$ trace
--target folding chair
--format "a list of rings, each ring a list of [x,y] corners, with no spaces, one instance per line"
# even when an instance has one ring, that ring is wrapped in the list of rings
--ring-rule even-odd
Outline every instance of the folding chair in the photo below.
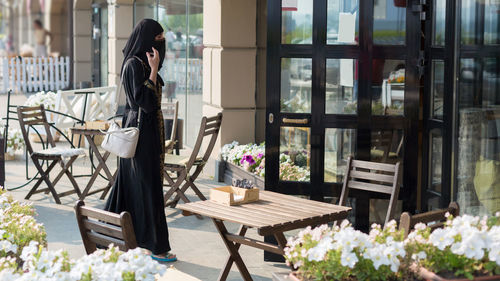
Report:
[[[399,161],[395,164],[389,164],[356,160],[354,160],[349,156],[346,174],[344,180],[342,191],[339,204],[343,206],[346,204],[350,189],[354,189],[380,193],[386,194],[390,194],[390,200],[385,222],[386,225],[393,217],[399,194],[401,175]]]
[[[172,120],[172,127],[170,135],[170,139],[165,141],[165,152],[168,154],[172,154],[175,147],[176,147],[177,141],[177,137],[178,115],[178,101],[174,101],[176,102],[162,102],[162,112],[164,119]]]
[[[96,250],[98,246],[103,247],[107,247],[112,243],[116,246],[118,246],[120,250],[125,251],[136,248],[137,244],[131,216],[129,212],[123,212],[119,215],[114,213],[90,207],[86,207],[83,201],[79,200],[75,206],[75,212],[83,243],[87,254],[91,254]]]
[[[404,212],[401,216],[400,222],[399,229],[404,229],[405,238],[410,232],[414,227],[418,223],[424,223],[428,225],[432,230],[443,227],[446,220],[446,213],[449,213],[454,216],[458,216],[460,212],[459,206],[457,202],[451,202],[448,208],[436,210],[414,215],[410,215],[408,212]]]
[[[202,119],[198,137],[191,154],[189,157],[168,154],[165,158],[164,172],[164,176],[171,188],[164,194],[165,206],[173,207],[174,209],[180,199],[187,203],[191,201],[185,196],[185,193],[190,186],[192,189],[201,200],[206,200],[205,196],[204,196],[194,183],[196,179],[202,171],[206,162],[208,161],[214,147],[220,128],[222,120],[222,113],[217,114],[219,115],[210,118],[204,117]],[[203,141],[205,137],[210,138],[208,145],[202,157],[198,157]],[[177,178],[173,179],[169,174],[169,172],[177,173]],[[172,201],[168,202],[168,201],[176,192],[176,196]],[[190,173],[191,167],[195,167],[194,173]]]
[[[81,196],[80,190],[72,174],[69,169],[78,156],[86,154],[83,149],[67,148],[57,148],[53,139],[50,128],[49,123],[47,122],[45,109],[43,105],[34,107],[17,107],[18,118],[23,136],[26,145],[27,151],[40,175],[40,177],[28,194],[26,195],[25,199],[29,199],[34,194],[44,192],[46,193],[51,192],[57,204],[61,204],[60,197],[66,196],[75,193],[79,196]],[[46,132],[48,145],[49,143],[51,147],[40,151],[34,151],[28,135],[27,126],[35,126],[38,125],[44,126]],[[57,193],[54,187],[65,173],[73,186],[73,190],[68,191],[61,193]],[[58,163],[60,163],[62,170],[51,182],[49,174]],[[37,190],[43,181],[49,186],[44,189]],[[48,165],[47,169],[43,169],[43,161],[47,161]],[[69,159],[66,162],[65,158]]]

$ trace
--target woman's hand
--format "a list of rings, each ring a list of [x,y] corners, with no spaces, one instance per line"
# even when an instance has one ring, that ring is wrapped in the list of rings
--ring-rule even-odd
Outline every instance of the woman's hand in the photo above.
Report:
[[[150,65],[151,69],[150,77],[149,78],[152,82],[156,84],[157,76],[158,69],[160,60],[159,52],[154,48],[152,48],[153,52],[153,53],[148,52],[146,53],[149,65]]]
[[[148,62],[152,70],[158,70],[160,59],[159,53],[153,46],[152,51],[153,49],[153,53],[149,52],[145,53],[147,54]]]

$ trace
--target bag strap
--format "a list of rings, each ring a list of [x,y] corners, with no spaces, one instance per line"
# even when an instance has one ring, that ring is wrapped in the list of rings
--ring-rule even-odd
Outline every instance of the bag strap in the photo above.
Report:
[[[117,91],[118,91],[118,101],[121,95],[121,91],[123,83],[123,78],[125,70],[126,67],[130,60],[129,58],[125,63],[125,65],[121,74],[120,81]],[[141,119],[141,115],[142,111],[140,106],[139,105],[137,120],[137,126],[139,129]],[[142,61],[139,57],[135,56],[132,57],[135,58],[139,60],[140,61],[143,68],[143,72],[145,73],[145,71],[144,66]],[[126,100],[128,103],[128,99],[126,95]]]

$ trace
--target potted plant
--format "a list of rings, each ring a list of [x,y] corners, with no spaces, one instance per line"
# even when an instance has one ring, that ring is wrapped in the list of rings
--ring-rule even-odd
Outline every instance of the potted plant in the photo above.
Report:
[[[340,226],[329,227],[325,225],[313,229],[309,227],[299,233],[297,237],[290,239],[285,250],[285,257],[288,265],[292,265],[297,270],[288,277],[295,281],[315,280],[319,281],[336,280],[413,280],[413,273],[405,267],[407,258],[403,240],[404,236],[402,231],[397,230],[395,221],[389,222],[383,230],[379,225],[374,224],[369,234],[363,233],[354,229],[346,219]]]
[[[442,281],[449,280],[500,280],[500,213],[495,216],[482,218],[466,215],[453,218],[450,214],[443,229],[437,229],[432,232],[430,228],[423,224],[417,224],[414,231],[410,233],[406,242],[407,251],[411,254],[415,263],[413,269],[424,280]]]
[[[220,158],[224,164],[219,166],[224,167],[224,181],[230,185],[233,179],[246,179],[251,181],[259,188],[264,188],[265,166],[265,143],[241,145],[235,141],[226,145],[221,149]],[[287,181],[310,181],[310,171],[308,165],[309,152],[295,147],[288,147],[280,152],[279,163],[279,172],[280,180]]]

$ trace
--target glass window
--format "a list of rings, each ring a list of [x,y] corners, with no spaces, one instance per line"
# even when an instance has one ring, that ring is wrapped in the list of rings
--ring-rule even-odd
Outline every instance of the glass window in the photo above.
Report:
[[[349,129],[327,128],[325,131],[325,162],[324,181],[327,182],[342,183],[344,179],[344,175],[347,167],[347,158],[350,156],[355,156],[356,142],[356,129]]]
[[[373,35],[374,44],[383,45],[405,45],[406,29],[406,10],[407,0],[374,0],[374,12]]]
[[[372,115],[404,115],[405,80],[405,61],[401,60],[394,60],[374,59],[372,67]]]
[[[439,133],[439,131],[432,131],[430,135],[430,140],[429,153],[430,157],[429,162],[429,188],[434,191],[441,193],[442,191],[442,148],[443,144],[442,141],[442,137]]]
[[[358,40],[359,20],[359,7],[358,0],[328,0],[327,37],[327,44],[357,44]]]
[[[397,162],[403,162],[404,142],[404,135],[403,130],[374,130],[371,134],[371,149],[370,153],[371,157],[371,161],[385,163],[389,163],[394,164]]]
[[[307,0],[297,0],[293,1],[287,0],[282,0],[282,38],[281,42],[284,44],[312,44],[313,5],[313,1]]]
[[[100,71],[101,79],[100,77],[101,86],[108,86],[108,10],[106,5],[101,8],[101,38],[100,43],[101,41],[100,50]]]
[[[445,39],[446,7],[446,1],[440,0],[434,0],[433,3],[433,33],[432,44],[435,46],[444,46]]]
[[[310,128],[302,127],[282,127],[280,135],[280,149],[279,170],[280,180],[285,181],[295,181],[310,182]]]
[[[431,114],[432,118],[439,119],[443,119],[443,108],[444,86],[444,61],[436,60],[432,62],[432,70],[431,99]]]
[[[192,146],[196,140],[202,116],[203,48],[203,1],[199,0],[160,0],[158,10],[158,20],[165,30],[166,48],[166,53],[162,68],[160,73],[165,83],[163,90],[163,100],[179,101],[179,118],[183,120],[184,127],[184,132],[183,139],[188,146]]]
[[[463,212],[477,215],[486,214],[493,214],[500,211],[500,90],[500,58],[486,58],[482,59],[460,59],[459,84],[458,133],[457,182],[457,200]]]
[[[357,60],[351,59],[327,59],[326,66],[326,114],[357,114],[357,88],[358,84],[357,77]]]
[[[484,36],[485,44],[500,44],[500,2],[496,0],[485,0],[485,25]]]
[[[300,113],[310,113],[311,111],[312,64],[312,59],[308,58],[283,58],[281,61],[281,112]]]

